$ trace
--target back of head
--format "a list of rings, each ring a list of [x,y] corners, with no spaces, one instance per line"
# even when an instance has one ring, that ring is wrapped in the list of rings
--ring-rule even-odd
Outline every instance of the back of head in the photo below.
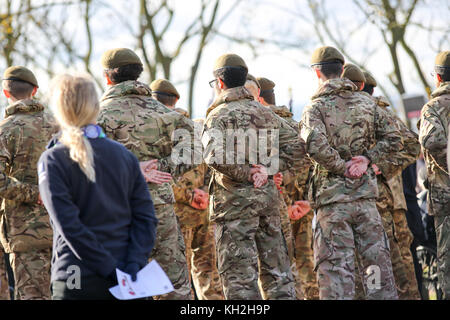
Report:
[[[373,95],[374,89],[376,86],[377,88],[377,83],[375,79],[371,73],[367,71],[363,71],[364,76],[366,80],[364,87],[362,91],[366,92],[371,95]]]
[[[173,108],[176,104],[180,96],[178,92],[171,82],[165,79],[158,79],[153,81],[150,85],[150,89],[152,90],[152,96],[157,100],[166,106]]]
[[[344,69],[342,74],[342,78],[346,78],[351,81],[359,88],[361,88],[366,81],[365,77],[363,73],[359,67],[353,64],[349,63],[348,63],[344,65]]]
[[[6,69],[3,75],[3,88],[10,92],[11,96],[18,100],[26,99],[31,98],[33,91],[38,85],[37,80],[32,71],[22,66],[13,66]]]
[[[63,75],[53,79],[51,106],[56,119],[60,126],[62,131],[60,142],[69,148],[71,159],[79,164],[80,167],[90,181],[95,182],[95,174],[92,148],[88,140],[84,135],[82,129],[86,125],[95,123],[99,112],[99,101],[94,82],[89,78],[85,76],[79,76]]]
[[[247,79],[245,83],[245,87],[253,96],[256,102],[258,100],[260,90],[260,86],[258,81],[257,80],[253,75],[249,74],[247,74]]]
[[[435,63],[435,70],[437,74],[439,74],[442,79],[443,83],[444,82],[450,81],[450,51],[442,51],[436,56]]]
[[[274,91],[275,83],[267,78],[262,77],[258,77],[257,80],[259,81],[261,88],[260,95],[263,99],[268,105],[274,105],[276,104]]]
[[[336,48],[328,46],[324,46],[315,50],[312,55],[311,62],[311,67],[315,69],[320,71],[327,79],[338,78],[341,76],[342,70],[345,60],[343,56]]]
[[[214,66],[213,72],[214,76],[220,78],[228,88],[232,88],[242,86],[244,86],[247,79],[248,69],[246,64],[244,60],[239,56],[235,54],[224,54],[217,59]]]
[[[114,85],[125,81],[132,80],[137,80],[142,72],[143,68],[142,62],[135,52],[127,48],[119,48],[113,49],[104,52],[101,59],[101,63],[104,69],[105,73]]]

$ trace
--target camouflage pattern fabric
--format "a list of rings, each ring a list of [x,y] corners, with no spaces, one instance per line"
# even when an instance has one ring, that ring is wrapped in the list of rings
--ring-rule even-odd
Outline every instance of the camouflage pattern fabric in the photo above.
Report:
[[[304,297],[308,300],[319,300],[319,290],[317,282],[317,276],[314,269],[313,237],[312,226],[313,212],[311,211],[299,220],[292,222],[293,231],[295,238],[295,245],[296,263],[300,281]]]
[[[315,268],[317,272],[320,299],[347,300],[353,299],[355,295],[355,250],[360,255],[362,266],[362,272],[365,276],[363,283],[365,288],[366,299],[384,300],[389,299],[398,299],[397,295],[390,257],[388,240],[383,228],[382,222],[373,200],[356,200],[350,206],[346,203],[336,203],[332,205],[324,206],[317,209],[317,223],[314,230],[314,252]],[[369,286],[370,267],[378,266],[380,283],[375,282],[375,286]]]
[[[198,188],[202,189],[206,189],[207,180],[209,180],[208,167],[203,164],[184,174],[176,183],[173,188],[176,201],[175,208],[175,212],[179,219],[180,226],[184,236],[186,247],[186,257],[188,265],[189,273],[192,277],[197,296],[201,300],[223,300],[223,295],[219,275],[217,270],[216,263],[213,226],[209,224],[208,217],[208,210],[198,210],[190,206],[193,196],[194,189]]]
[[[363,272],[371,265],[379,266],[381,273],[381,288],[366,290],[367,297],[378,299],[397,299],[388,247],[381,219],[375,205],[375,201],[378,196],[377,180],[371,167],[360,179],[351,179],[344,176],[346,162],[354,156],[364,155],[377,165],[391,154],[403,149],[402,138],[396,125],[385,111],[378,107],[372,99],[356,92],[357,88],[352,82],[346,79],[331,79],[324,82],[313,97],[310,105],[305,108],[299,127],[301,136],[306,142],[306,149],[315,166],[309,189],[308,197],[312,206],[317,209],[317,226],[314,235],[314,244],[315,266],[318,272],[318,282],[321,299],[353,299],[355,294],[354,289],[355,242],[357,252],[360,256],[364,267]]]
[[[7,276],[7,273],[5,259],[5,254],[1,248],[0,249],[0,300],[10,300],[9,287]]]
[[[428,208],[428,213],[435,216],[435,221],[438,250],[438,280],[442,290],[446,299],[450,299],[450,252],[449,248],[450,244],[450,224],[449,220],[450,212],[450,180],[449,169],[446,162],[446,150],[448,143],[448,128],[450,124],[450,82],[443,82],[432,94],[432,99],[422,108],[420,121],[419,134],[419,139],[427,168],[428,194],[427,202]]]
[[[297,298],[294,286],[294,280],[290,270],[290,264],[281,230],[279,213],[275,212],[267,216],[260,216],[230,221],[226,220],[217,224],[216,235],[216,245],[218,261],[218,268],[223,285],[225,300],[241,300],[282,299],[293,300]],[[261,294],[259,290],[257,278],[259,262],[259,273],[261,280]],[[278,211],[278,208],[267,208],[266,210]]]
[[[26,252],[15,253],[17,252],[10,253],[10,263],[14,276],[14,300],[51,300],[50,283],[51,249],[49,249],[39,250],[33,250]]]
[[[189,300],[193,299],[191,292],[191,288],[185,253],[186,248],[184,241],[184,237],[178,224],[174,210],[173,205],[167,204],[155,206],[156,212],[156,216],[159,222],[157,228],[157,236],[154,249],[151,251],[150,259],[155,260],[159,263],[171,281],[175,289],[173,292],[159,296],[154,296],[153,299],[158,300]]]
[[[195,167],[192,160],[195,156],[192,152],[190,161],[179,164],[173,160],[177,155],[172,154],[173,148],[187,149],[196,152],[193,147],[194,135],[194,123],[179,113],[171,110],[151,97],[151,91],[148,86],[138,81],[129,80],[110,87],[102,97],[100,104],[101,108],[98,123],[104,130],[108,137],[123,144],[128,149],[142,162],[152,159],[158,159],[160,171],[170,172],[175,179]],[[175,201],[171,183],[155,184],[149,183],[149,188],[159,222],[157,229],[157,241],[150,257],[156,259],[171,280],[176,290],[175,292],[159,297],[163,299],[191,299],[190,288],[183,236],[176,219],[173,205]],[[177,129],[184,130],[188,134],[190,139],[176,139],[172,142],[172,136]]]
[[[6,253],[17,252],[25,252],[32,250],[46,249],[52,247],[52,231],[47,213],[44,207],[37,204],[39,193],[37,171],[37,162],[46,145],[56,130],[52,119],[44,111],[44,106],[35,100],[21,100],[7,107],[5,113],[5,118],[0,124],[0,198],[2,198],[2,207],[0,221],[0,240]]]
[[[279,195],[272,180],[260,188],[255,188],[248,180],[251,167],[249,161],[249,150],[245,151],[245,164],[219,164],[210,160],[214,157],[212,142],[207,141],[205,161],[213,171],[210,187],[210,220],[217,223],[216,239],[218,266],[226,299],[260,299],[261,297],[269,299],[295,299],[295,290],[286,248],[282,234],[278,206],[273,207],[278,200]],[[219,95],[208,110],[203,135],[211,129],[216,129],[224,132],[241,129],[246,131],[252,128],[259,133],[258,129],[265,129],[269,131],[279,130],[279,172],[293,168],[301,171],[309,166],[309,160],[305,155],[303,142],[299,138],[295,130],[290,127],[288,123],[267,108],[262,108],[243,86],[226,90]],[[263,294],[258,290],[258,258],[261,266],[259,276]],[[236,162],[236,140],[231,158]],[[278,223],[266,225],[267,220],[273,220]],[[221,147],[226,151],[226,141],[222,141]],[[267,257],[269,251],[273,253],[271,257]],[[271,242],[270,249],[266,245]]]

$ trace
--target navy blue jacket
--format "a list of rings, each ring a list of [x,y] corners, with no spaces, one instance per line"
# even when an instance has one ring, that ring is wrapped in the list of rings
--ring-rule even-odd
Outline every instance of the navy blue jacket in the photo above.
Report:
[[[90,182],[81,170],[78,164],[71,160],[68,148],[61,144],[57,144],[43,153],[38,163],[39,179],[39,188],[43,202],[49,214],[54,234],[51,279],[65,281],[73,272],[72,264],[80,267],[82,277],[97,275],[105,278],[112,274],[117,266],[121,270],[129,263],[137,263],[141,268],[145,266],[155,243],[157,220],[148,187],[141,172],[137,158],[122,145],[107,138],[89,139],[94,152],[94,161],[96,176],[96,183]]]

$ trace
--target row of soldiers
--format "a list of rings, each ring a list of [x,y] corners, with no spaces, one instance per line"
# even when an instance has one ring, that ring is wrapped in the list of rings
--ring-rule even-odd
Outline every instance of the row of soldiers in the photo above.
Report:
[[[141,60],[132,50],[122,48],[106,51],[101,58],[108,88],[101,99],[101,112],[98,120],[108,137],[123,144],[138,157],[150,191],[158,220],[157,239],[150,258],[157,260],[172,281],[175,291],[155,299],[193,299],[192,282],[198,299],[350,299],[354,298],[395,299],[418,299],[418,293],[410,249],[412,238],[405,219],[406,208],[400,172],[419,157],[421,143],[428,169],[431,212],[436,214],[441,286],[448,297],[448,255],[449,177],[444,158],[449,120],[449,85],[448,80],[449,52],[442,52],[436,59],[437,73],[442,79],[430,102],[423,108],[419,138],[386,108],[390,105],[385,98],[372,96],[376,81],[370,74],[346,62],[341,53],[332,47],[321,47],[314,52],[311,63],[319,82],[319,88],[304,111],[300,123],[294,121],[288,107],[276,105],[273,81],[250,75],[245,61],[237,55],[227,54],[218,58],[213,69],[214,80],[210,82],[217,96],[203,119],[191,121],[186,111],[175,107],[180,95],[168,80],[156,80],[149,86],[137,80],[143,70]],[[0,196],[3,200],[0,225],[1,242],[9,258],[14,277],[15,299],[49,299],[49,275],[52,234],[47,215],[39,200],[36,167],[38,158],[57,129],[43,105],[34,99],[38,84],[33,72],[23,67],[10,67],[3,75],[3,90],[11,104],[6,108],[5,119],[0,125]],[[279,132],[278,157],[279,167],[276,173],[269,173],[261,163],[249,163],[249,153],[245,152],[245,164],[225,164],[215,161],[216,153],[211,139],[205,147],[204,163],[174,161],[173,150],[188,147],[195,159],[196,126],[201,123],[204,138],[210,130],[264,129]],[[0,260],[0,286],[5,297],[7,290],[3,255]],[[380,273],[380,283],[376,287],[368,285],[375,265]],[[186,130],[191,139],[174,139],[173,134],[178,129]]]

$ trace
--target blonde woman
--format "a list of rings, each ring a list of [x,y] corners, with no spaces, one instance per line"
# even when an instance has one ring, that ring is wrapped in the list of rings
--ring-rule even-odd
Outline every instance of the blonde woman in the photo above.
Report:
[[[114,269],[118,268],[132,275],[135,281],[137,271],[144,267],[154,245],[157,221],[148,188],[135,156],[120,144],[106,138],[100,127],[95,124],[99,110],[98,97],[93,83],[88,77],[64,75],[56,79],[52,102],[53,112],[61,128],[61,133],[57,143],[42,154],[38,164],[39,184],[42,200],[49,214],[54,232],[51,280],[52,299],[114,299],[107,289],[117,284]]]

